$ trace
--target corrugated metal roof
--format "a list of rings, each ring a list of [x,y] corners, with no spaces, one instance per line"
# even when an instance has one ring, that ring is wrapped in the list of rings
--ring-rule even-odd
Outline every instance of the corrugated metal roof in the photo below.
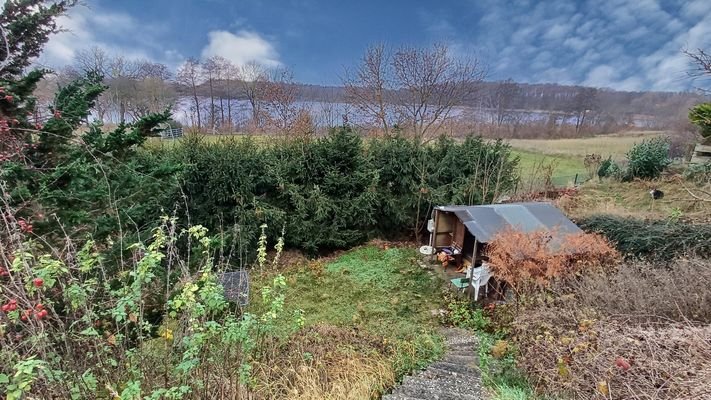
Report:
[[[528,232],[543,230],[561,235],[582,233],[582,230],[571,221],[557,208],[549,203],[539,202],[499,204],[472,206],[440,206],[435,209],[454,213],[464,224],[469,231],[479,242],[488,243],[499,232],[509,228],[513,228]]]

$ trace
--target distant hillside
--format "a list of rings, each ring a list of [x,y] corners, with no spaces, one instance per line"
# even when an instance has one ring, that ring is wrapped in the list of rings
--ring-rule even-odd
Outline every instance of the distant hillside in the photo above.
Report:
[[[616,119],[634,115],[653,116],[659,119],[673,118],[685,115],[690,107],[705,100],[703,96],[693,92],[637,92],[617,91],[610,89],[598,89],[580,86],[553,84],[530,84],[506,81],[502,82],[483,82],[479,84],[479,95],[463,106],[487,109],[501,107],[510,110],[556,112],[570,112],[578,100],[582,91],[594,90],[594,99],[587,99],[591,102],[590,107],[599,113],[610,115]],[[334,102],[338,103],[346,101],[344,86],[325,86],[296,83],[297,100],[316,102]],[[223,85],[218,82],[213,89],[216,97],[227,96],[227,91],[222,89]],[[232,91],[232,98],[242,99],[246,98],[239,90]],[[209,90],[204,84],[200,89],[201,95],[208,96]],[[185,93],[184,88],[178,88],[179,92]]]

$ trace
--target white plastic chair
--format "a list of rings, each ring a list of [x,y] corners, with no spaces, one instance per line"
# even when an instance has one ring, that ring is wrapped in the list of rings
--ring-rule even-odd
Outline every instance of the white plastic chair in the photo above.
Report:
[[[489,295],[488,294],[488,282],[492,275],[489,268],[487,263],[483,263],[481,267],[472,268],[470,272],[471,276],[470,279],[471,285],[474,290],[474,301],[478,301],[479,291],[481,286],[485,286],[485,294]]]

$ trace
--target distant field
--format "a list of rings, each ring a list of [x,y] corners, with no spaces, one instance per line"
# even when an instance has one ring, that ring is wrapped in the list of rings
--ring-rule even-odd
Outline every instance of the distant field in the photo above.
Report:
[[[520,157],[520,174],[525,185],[541,179],[541,166],[552,163],[556,164],[552,179],[553,183],[558,186],[563,186],[573,183],[578,175],[578,181],[589,179],[589,172],[585,169],[583,161],[586,154],[598,154],[605,158],[610,156],[614,159],[621,160],[633,145],[645,139],[663,135],[662,131],[643,131],[639,132],[629,132],[574,139],[513,139],[507,140],[513,148],[513,153]]]
[[[642,142],[642,140],[665,134],[660,131],[645,131],[643,132],[628,132],[591,137],[571,139],[510,139],[509,142],[514,148],[536,153],[540,153],[550,155],[559,155],[585,157],[585,155],[594,153],[606,157],[611,156],[616,159],[624,158],[625,153],[636,143]]]
[[[560,154],[556,155],[549,155],[538,152],[517,149],[513,149],[512,154],[519,157],[519,171],[523,184],[531,184],[533,180],[538,180],[542,178],[542,167],[549,164],[554,163],[555,167],[552,179],[553,183],[557,186],[565,186],[574,182],[577,174],[579,181],[587,179],[587,173],[584,167],[582,158],[580,157]]]

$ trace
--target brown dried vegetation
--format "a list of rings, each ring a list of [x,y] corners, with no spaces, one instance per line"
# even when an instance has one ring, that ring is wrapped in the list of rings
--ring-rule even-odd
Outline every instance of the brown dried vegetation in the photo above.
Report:
[[[711,261],[694,259],[659,265],[636,263],[622,265],[618,270],[586,275],[563,284],[558,282],[548,291],[528,298],[527,305],[517,313],[511,325],[513,339],[519,350],[518,365],[525,370],[539,392],[560,397],[579,399],[700,399],[711,398],[711,324],[711,296],[707,293],[711,283]]]
[[[556,234],[543,231],[526,232],[510,229],[497,234],[486,249],[493,275],[498,279],[506,283],[518,293],[537,288],[548,287],[556,278],[566,278],[586,271],[599,270],[616,263],[620,258],[619,254],[606,239],[599,235],[583,233],[556,238]]]

